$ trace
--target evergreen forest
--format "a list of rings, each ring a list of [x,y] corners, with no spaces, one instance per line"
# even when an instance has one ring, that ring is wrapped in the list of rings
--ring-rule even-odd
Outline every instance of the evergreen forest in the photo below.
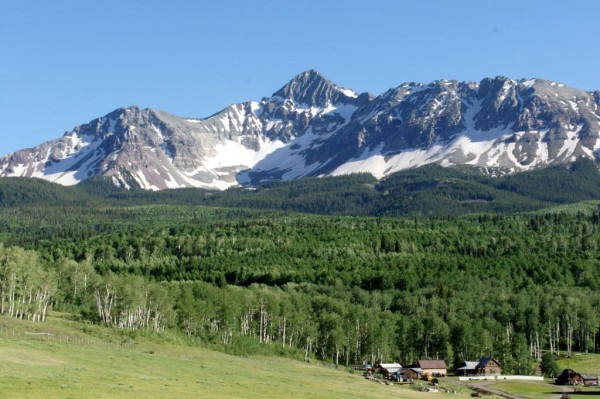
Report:
[[[218,192],[190,189],[151,193],[138,190],[122,191],[99,179],[69,188],[30,179],[0,179],[0,315],[43,322],[51,310],[65,312],[84,323],[95,323],[134,333],[142,331],[171,332],[195,343],[242,355],[260,353],[346,365],[392,361],[409,364],[419,359],[444,359],[450,366],[492,355],[502,364],[504,374],[532,374],[544,354],[568,356],[575,352],[600,353],[600,202],[595,201],[600,187],[599,172],[579,162],[568,168],[550,168],[542,172],[489,178],[471,171],[430,167],[400,173],[380,182],[367,175],[268,184],[251,189],[241,188]]]

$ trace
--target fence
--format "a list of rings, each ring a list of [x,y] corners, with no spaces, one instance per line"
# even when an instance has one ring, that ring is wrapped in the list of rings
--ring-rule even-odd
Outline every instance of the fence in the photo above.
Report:
[[[459,377],[459,381],[471,381],[500,380],[521,380],[540,381],[544,381],[544,377],[538,376],[514,375],[501,375],[497,376],[471,376]]]
[[[186,352],[178,353],[158,351],[154,349],[149,349],[137,343],[131,342],[118,342],[95,338],[73,335],[56,334],[48,332],[29,332],[16,330],[12,328],[8,328],[0,325],[0,339],[18,339],[28,341],[35,341],[62,342],[75,345],[83,345],[117,349],[123,349],[147,353],[153,355],[175,358],[186,359],[195,359],[211,357],[218,357],[217,353],[206,352],[201,354]]]
[[[108,348],[113,349],[123,349],[135,351],[163,357],[175,358],[184,360],[207,359],[217,359],[221,361],[229,356],[239,358],[241,357],[209,349],[196,354],[192,351],[178,352],[170,352],[157,350],[156,347],[150,348],[135,342],[119,342],[82,336],[72,335],[56,334],[48,332],[26,332],[0,325],[0,339],[18,339],[28,341],[35,341],[62,342],[74,345],[84,345]],[[242,358],[249,363],[259,364],[263,363],[272,364],[285,363],[290,359],[275,357],[264,358],[242,357]]]

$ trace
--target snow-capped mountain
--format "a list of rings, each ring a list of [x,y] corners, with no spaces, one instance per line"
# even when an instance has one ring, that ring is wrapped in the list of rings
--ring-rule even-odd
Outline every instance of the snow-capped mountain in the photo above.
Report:
[[[78,126],[58,140],[49,141],[31,149],[24,149],[0,158],[0,176],[20,176],[37,177],[70,186],[98,174],[112,177],[114,184],[128,186],[136,184],[145,189],[188,187],[224,188],[240,184],[252,184],[273,180],[287,180],[310,176],[321,176],[368,172],[379,178],[403,169],[434,163],[446,166],[467,164],[509,173],[573,161],[582,156],[596,160],[600,142],[600,92],[584,92],[558,83],[535,79],[518,81],[503,77],[487,78],[478,83],[441,80],[429,84],[405,83],[376,97],[366,93],[359,93],[337,86],[312,69],[298,75],[269,98],[232,105],[211,117],[199,119],[177,117],[164,112],[134,107],[118,109],[85,125]]]

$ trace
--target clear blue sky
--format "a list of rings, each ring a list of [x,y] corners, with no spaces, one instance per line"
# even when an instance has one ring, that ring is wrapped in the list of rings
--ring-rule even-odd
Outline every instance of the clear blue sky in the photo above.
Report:
[[[505,75],[514,78],[536,77],[558,81],[584,90],[600,90],[600,40],[598,24],[600,2],[595,0],[453,0],[328,0],[272,0],[267,1],[207,0],[0,0],[0,155],[58,138],[66,131],[122,106],[136,105],[163,110],[181,116],[206,117],[233,103],[269,96],[302,70],[315,69],[340,86],[377,94],[408,81],[427,82],[439,79],[478,81],[487,76]]]

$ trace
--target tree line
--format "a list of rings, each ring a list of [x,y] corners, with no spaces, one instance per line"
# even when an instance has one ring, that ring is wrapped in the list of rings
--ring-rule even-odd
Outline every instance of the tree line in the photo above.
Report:
[[[64,187],[38,179],[22,178],[0,179],[0,206],[15,208],[32,205],[42,208],[50,206],[97,207],[157,205],[200,205],[238,210],[244,208],[329,215],[389,217],[443,217],[488,212],[507,214],[532,211],[560,204],[567,204],[596,199],[600,188],[600,174],[593,160],[582,158],[570,164],[554,166],[538,170],[506,175],[504,170],[484,170],[474,167],[461,167],[449,168],[433,165],[398,172],[379,181],[368,173],[322,178],[307,178],[286,182],[272,182],[252,187],[237,187],[222,191],[188,188],[154,192],[133,188],[129,190],[115,186],[110,178],[98,176],[88,179],[76,186]]]
[[[237,353],[266,352],[345,364],[395,360],[406,364],[420,358],[444,359],[451,364],[491,355],[500,360],[506,373],[529,373],[545,352],[566,356],[574,352],[599,352],[599,304],[600,211],[593,208],[587,212],[553,212],[523,215],[482,214],[462,217],[410,218],[334,217],[182,206],[154,206],[74,208],[60,207],[30,207],[1,209],[0,284],[1,313],[5,316],[44,321],[49,307],[74,313],[89,321],[125,330],[176,331],[190,339]]]

